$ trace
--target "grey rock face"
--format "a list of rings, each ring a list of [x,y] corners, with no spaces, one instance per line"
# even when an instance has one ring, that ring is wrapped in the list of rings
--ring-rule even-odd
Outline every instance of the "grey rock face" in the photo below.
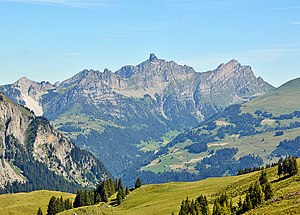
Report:
[[[76,160],[72,154],[76,147],[61,134],[54,129],[47,123],[39,123],[34,132],[32,129],[32,123],[37,119],[34,114],[27,109],[14,103],[8,99],[2,94],[0,94],[0,157],[2,164],[0,164],[0,188],[9,183],[17,181],[24,183],[28,180],[27,179],[23,171],[17,171],[20,166],[16,166],[14,161],[16,154],[21,152],[30,156],[31,156],[32,160],[38,161],[48,167],[49,170],[54,172],[55,174],[63,176],[65,179],[84,186],[91,186],[103,179],[109,176],[109,174],[103,166],[99,166],[100,162],[94,157],[88,154],[82,154],[82,160]],[[27,138],[30,132],[36,133],[34,140]],[[91,170],[95,168],[99,168],[98,176]],[[88,171],[92,177],[86,179],[85,174]]]

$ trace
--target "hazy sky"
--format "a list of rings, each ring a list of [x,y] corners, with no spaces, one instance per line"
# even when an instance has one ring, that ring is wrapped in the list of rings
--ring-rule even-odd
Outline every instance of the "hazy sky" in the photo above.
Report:
[[[13,83],[23,75],[37,81],[48,80],[53,83],[68,78],[84,69],[97,69],[101,71],[105,68],[114,71],[124,65],[131,64],[135,65],[147,59],[150,53],[154,52],[159,58],[193,66],[197,72],[201,72],[214,69],[222,62],[226,62],[233,58],[239,60],[242,64],[251,65],[256,75],[261,76],[272,84],[277,86],[292,78],[300,77],[300,0],[109,0],[0,0],[0,84]]]

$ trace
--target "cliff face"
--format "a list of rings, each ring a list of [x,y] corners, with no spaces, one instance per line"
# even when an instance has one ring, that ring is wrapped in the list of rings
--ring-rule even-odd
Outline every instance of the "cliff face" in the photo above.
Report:
[[[1,90],[14,100],[29,107],[33,107],[29,101],[33,99],[38,108],[31,108],[37,113],[41,113],[52,121],[55,126],[80,146],[86,147],[95,153],[108,167],[116,175],[123,170],[122,165],[139,165],[141,153],[135,145],[139,144],[142,140],[157,139],[170,130],[184,130],[198,125],[200,121],[211,116],[232,104],[245,102],[256,96],[269,92],[274,88],[261,78],[256,78],[250,67],[241,65],[238,61],[232,60],[225,64],[221,64],[217,69],[203,73],[196,73],[193,68],[186,65],[179,65],[172,61],[161,60],[151,53],[149,59],[136,66],[126,65],[114,73],[106,69],[102,72],[93,70],[85,70],[57,85],[52,85],[46,82],[38,83],[22,79],[12,85],[2,86]],[[28,95],[29,99],[23,95]],[[120,155],[115,158],[115,154]]]
[[[0,188],[9,183],[17,181],[23,183],[29,182],[27,176],[26,167],[34,162],[38,162],[49,171],[57,175],[63,176],[66,180],[82,186],[93,186],[97,182],[102,180],[110,175],[104,166],[94,157],[89,153],[82,151],[77,148],[62,135],[52,128],[48,121],[42,117],[37,117],[28,109],[14,103],[2,94],[0,94],[0,157],[1,161],[0,168]],[[89,179],[86,177],[87,171],[90,175]],[[96,168],[100,172],[95,172]]]

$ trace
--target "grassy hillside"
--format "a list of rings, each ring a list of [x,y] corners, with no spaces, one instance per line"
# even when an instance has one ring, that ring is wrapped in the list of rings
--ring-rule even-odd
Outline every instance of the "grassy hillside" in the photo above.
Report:
[[[197,173],[205,170],[205,164],[201,165],[202,160],[214,155],[216,151],[226,148],[234,148],[238,150],[234,157],[237,160],[251,154],[259,156],[264,164],[275,162],[280,158],[272,154],[281,141],[294,139],[300,135],[300,119],[299,115],[300,107],[300,78],[288,82],[267,94],[258,97],[238,107],[235,105],[227,108],[223,111],[200,125],[188,131],[181,133],[170,141],[156,146],[155,150],[160,150],[159,156],[154,157],[152,161],[140,168],[143,170],[148,170],[155,173],[169,171]],[[217,176],[235,174],[233,170],[223,168],[220,174],[216,175],[210,174],[204,176],[200,176],[199,179],[209,176]],[[150,149],[153,144],[146,144],[142,147]],[[283,131],[282,135],[275,135],[277,131]],[[261,165],[260,163],[254,164],[250,160],[248,162],[253,165]],[[240,167],[244,169],[248,163],[244,161],[244,167]]]
[[[257,110],[264,110],[268,112],[273,113],[273,115],[287,114],[299,109],[300,107],[300,98],[299,94],[300,90],[300,78],[296,79],[292,80],[284,84],[278,88],[262,96],[256,98],[251,101],[246,103],[242,109],[243,112],[254,113],[256,109]]]
[[[260,172],[255,172],[253,173],[237,176],[214,178],[207,179],[196,182],[169,183],[157,185],[145,185],[135,191],[133,191],[121,205],[117,207],[111,207],[104,204],[93,206],[74,209],[61,213],[61,215],[71,215],[75,214],[79,215],[92,214],[105,214],[124,215],[128,214],[132,215],[137,214],[141,214],[145,215],[149,214],[171,214],[171,212],[178,213],[180,207],[181,201],[187,197],[193,199],[202,194],[206,195],[209,201],[211,210],[213,201],[217,196],[224,192],[233,198],[233,202],[235,205],[241,195],[243,197],[250,184],[258,179]],[[277,166],[266,170],[275,192],[275,196],[271,200],[266,202],[260,207],[247,213],[248,214],[300,214],[300,182],[300,173],[290,178],[278,181],[277,172]],[[298,158],[298,164],[300,167],[300,161]]]
[[[43,190],[40,191],[35,191],[27,193],[5,194],[0,195],[0,214],[11,215],[33,215],[37,213],[38,207],[41,207],[44,214],[46,214],[48,204],[51,197],[52,196],[58,197],[62,196],[65,200],[65,198],[69,198],[73,201],[76,195],[62,192]]]

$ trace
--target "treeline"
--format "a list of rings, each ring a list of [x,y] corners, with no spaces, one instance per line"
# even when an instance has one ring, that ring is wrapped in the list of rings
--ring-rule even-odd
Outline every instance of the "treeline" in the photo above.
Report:
[[[114,206],[120,205],[126,197],[130,192],[129,187],[124,188],[122,181],[122,179],[114,179],[110,178],[99,183],[96,188],[91,190],[86,190],[78,189],[77,193],[73,203],[69,199],[63,200],[63,198],[56,198],[52,196],[49,202],[47,211],[47,215],[54,215],[58,213],[68,209],[99,204],[101,202],[108,202],[109,198],[110,197],[117,192],[117,196],[114,202]],[[135,189],[141,188],[142,183],[140,179],[141,178],[137,178],[135,184]],[[37,214],[39,215],[43,214],[39,207]]]
[[[265,166],[251,167],[247,168],[249,167],[247,167],[243,169],[240,169],[237,174],[237,175],[241,175],[253,172],[262,170],[263,169],[267,169],[278,165],[278,161],[277,163],[268,164],[264,167]]]

